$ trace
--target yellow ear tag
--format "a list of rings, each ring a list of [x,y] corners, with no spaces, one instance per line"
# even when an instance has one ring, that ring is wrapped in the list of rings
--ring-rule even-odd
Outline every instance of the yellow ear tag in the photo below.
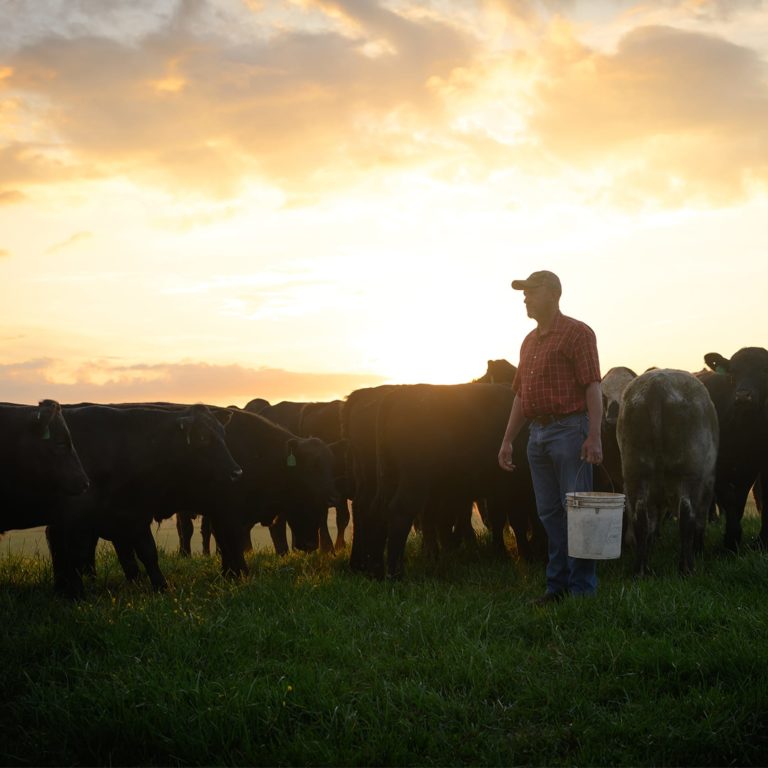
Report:
[[[288,467],[295,467],[297,464],[296,459],[293,453],[291,452],[290,452],[287,458],[287,459],[286,463]]]

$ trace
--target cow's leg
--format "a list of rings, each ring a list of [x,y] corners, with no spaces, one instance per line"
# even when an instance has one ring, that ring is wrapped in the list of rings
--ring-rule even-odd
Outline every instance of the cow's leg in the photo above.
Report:
[[[202,541],[202,553],[206,556],[211,556],[211,548],[212,526],[210,516],[204,513],[201,517],[201,523],[200,530]]]
[[[276,553],[281,556],[287,555],[289,551],[289,547],[287,539],[287,534],[286,521],[283,515],[279,515],[269,527],[269,531]]]
[[[240,519],[224,512],[218,512],[215,516],[211,516],[210,521],[221,557],[222,574],[227,577],[238,577],[246,575],[248,571],[244,555],[244,534],[247,534],[250,542],[250,528]]]
[[[76,536],[72,537],[69,544],[73,564],[77,571],[81,576],[94,577],[96,573],[95,563],[96,553],[99,537],[93,530],[79,530]]]
[[[417,513],[425,508],[426,494],[422,488],[416,486],[403,484],[399,486],[387,507],[387,577],[391,579],[401,579],[404,574],[404,562],[406,542]]]
[[[50,525],[46,527],[46,537],[51,557],[54,580],[54,589],[57,594],[70,599],[81,599],[84,595],[84,586],[73,556],[72,540],[76,535],[62,526]]]
[[[694,551],[696,531],[694,516],[694,511],[689,497],[685,494],[680,500],[678,509],[679,523],[680,551],[679,570],[681,574],[686,575],[691,574],[694,569]]]
[[[754,486],[753,493],[757,509],[761,519],[761,526],[757,542],[760,547],[764,549],[768,548],[768,511],[766,501],[768,494],[768,466],[760,473]]]
[[[194,529],[193,516],[186,512],[177,512],[176,517],[176,526],[179,539],[179,555],[188,557],[191,556],[191,541]]]
[[[742,534],[741,522],[747,498],[752,482],[747,483],[737,483],[732,485],[726,490],[720,489],[719,502],[722,498],[722,504],[725,509],[725,525],[724,544],[726,549],[735,553],[740,549]]]
[[[432,500],[432,503],[427,503],[416,521],[417,529],[420,529],[422,542],[421,551],[424,556],[434,562],[438,560],[441,544],[445,546],[446,535],[440,529],[441,521],[438,520],[438,513],[437,506]]]
[[[241,539],[242,551],[245,553],[251,553],[254,551],[251,536],[251,525],[243,525],[241,531]]]
[[[134,582],[138,579],[139,573],[139,568],[134,553],[134,547],[132,541],[121,538],[115,538],[112,542],[117,556],[126,578],[130,582]]]
[[[348,499],[344,498],[337,502],[335,509],[335,513],[337,532],[334,548],[338,551],[342,550],[346,547],[345,532],[350,522],[351,517]]]
[[[328,511],[326,510],[325,514],[321,520],[318,527],[319,547],[320,551],[326,554],[334,552],[333,542],[330,535],[327,519],[328,517]]]
[[[477,546],[477,538],[472,523],[473,505],[473,501],[465,499],[457,501],[455,508],[455,512],[452,517],[453,527],[453,540],[456,545],[460,545]]]
[[[383,579],[385,575],[384,554],[386,543],[386,526],[382,515],[377,511],[379,502],[370,485],[361,481],[357,485],[352,509],[353,519],[353,535],[350,556],[350,568],[353,572],[360,573],[378,579]]]
[[[647,496],[648,495],[644,494],[633,500],[630,514],[634,522],[635,554],[635,576],[642,577],[646,575],[650,539],[649,522],[649,506]]]
[[[478,511],[485,526],[490,531],[492,550],[493,554],[505,558],[510,554],[506,546],[504,535],[508,520],[507,516],[508,512],[506,503],[493,497],[481,498],[477,500]]]
[[[159,566],[157,547],[150,526],[145,526],[134,539],[134,545],[135,551],[139,559],[142,563],[149,577],[151,583],[155,591],[163,591],[167,589],[167,582]]]

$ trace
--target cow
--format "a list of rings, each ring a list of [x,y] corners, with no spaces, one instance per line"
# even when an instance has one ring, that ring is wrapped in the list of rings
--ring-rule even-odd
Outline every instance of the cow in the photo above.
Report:
[[[642,577],[647,571],[650,546],[665,516],[677,515],[679,522],[680,546],[679,570],[685,575],[693,571],[695,554],[702,552],[704,531],[714,491],[719,438],[717,413],[705,386],[692,373],[671,369],[655,369],[632,380],[623,392],[617,427],[629,519],[632,523],[636,553],[635,572]]]
[[[334,471],[336,489],[333,498],[333,506],[335,510],[337,534],[335,543],[331,539],[326,518],[321,522],[319,532],[321,550],[328,553],[346,547],[345,532],[350,520],[346,471],[346,443],[341,440],[341,413],[342,401],[316,402],[283,401],[271,406],[267,401],[256,399],[246,404],[246,409],[255,412],[299,436],[319,438],[329,445],[335,458]],[[285,554],[288,550],[285,519],[278,519],[269,529],[277,554]]]
[[[49,524],[46,532],[53,565],[55,591],[65,596],[79,599],[84,592],[81,574],[91,566],[96,541],[101,537],[112,542],[126,577],[134,581],[140,572],[135,556],[141,561],[155,590],[164,590],[167,585],[158,563],[156,546],[151,530],[152,521],[169,517],[175,509],[186,506],[203,490],[223,480],[228,484],[238,479],[242,473],[225,444],[223,423],[229,420],[229,413],[217,420],[204,405],[173,409],[156,406],[114,406],[83,404],[64,407],[64,412],[92,485],[84,495],[58,502],[55,520]],[[229,531],[221,519],[218,523],[223,544],[229,551],[235,546],[235,528]]]
[[[299,434],[299,428],[302,410],[306,402],[296,401],[281,401],[273,405],[264,401],[260,401],[267,404],[259,406],[259,398],[251,401],[246,405],[245,410],[256,413],[285,428],[294,434]]]
[[[510,386],[472,383],[455,385],[411,385],[397,388],[385,394],[377,408],[376,427],[376,493],[371,505],[370,526],[365,538],[367,563],[372,575],[379,576],[386,571],[388,577],[397,579],[403,577],[405,543],[414,519],[427,507],[445,507],[452,515],[460,506],[469,507],[474,499],[485,498],[491,520],[500,522],[491,529],[498,536],[503,533],[503,526],[509,514],[521,554],[528,545],[529,526],[539,527],[529,472],[506,473],[498,467],[497,457],[514,396]],[[356,517],[355,537],[360,533]],[[383,564],[386,546],[386,570]]]
[[[318,437],[329,445],[334,455],[334,481],[335,485],[334,502],[336,525],[336,538],[332,548],[339,552],[346,547],[345,533],[351,519],[351,515],[348,501],[349,497],[346,454],[346,442],[341,435],[341,413],[343,401],[337,399],[329,402],[306,402],[300,414],[298,435],[309,437]],[[321,548],[328,550],[330,542],[326,523],[320,528]]]
[[[89,480],[83,467],[58,401],[45,399],[36,406],[7,403],[0,404],[0,534],[8,530],[28,528],[44,525],[51,520],[53,502],[59,495],[78,495],[88,490]]]
[[[517,367],[509,362],[505,359],[499,359],[495,360],[488,360],[485,375],[473,380],[473,383],[483,383],[512,384],[515,378],[517,371]]]
[[[703,357],[709,369],[696,374],[708,390],[718,415],[720,439],[715,488],[715,499],[725,517],[724,547],[730,551],[739,551],[742,536],[741,521],[750,489],[759,481],[764,489],[768,472],[768,350],[761,347],[740,348],[729,360],[718,353],[708,353]],[[758,545],[768,548],[768,515],[763,504]]]
[[[603,402],[603,412],[601,430],[603,453],[602,470],[595,473],[595,491],[623,493],[623,479],[620,453],[616,433],[616,429],[622,394],[629,383],[637,377],[636,373],[628,367],[618,366],[608,370],[601,380],[601,386]]]
[[[270,403],[266,400],[262,398],[254,398],[246,403],[242,410],[244,410],[252,413],[259,414],[266,408],[270,408]]]
[[[369,542],[385,538],[386,532],[380,528],[382,523],[373,516],[372,507],[377,485],[376,426],[379,403],[387,394],[404,385],[392,385],[387,384],[355,390],[348,395],[342,406],[342,436],[347,444],[347,473],[349,493],[353,503],[352,508],[353,535],[349,562],[351,571],[381,578],[385,576],[383,560],[372,558],[373,548]]]
[[[328,506],[334,503],[334,456],[329,446],[318,437],[301,437],[261,416],[243,411],[234,411],[226,430],[228,445],[243,468],[243,477],[236,487],[230,488],[222,503],[234,509],[248,531],[256,523],[272,527],[276,521],[284,521],[291,527],[293,548],[309,552],[319,548],[319,532],[327,518]],[[214,519],[213,531],[217,533]]]
[[[293,534],[293,548],[311,552],[318,548],[318,530],[333,496],[333,456],[329,447],[317,438],[302,438],[260,416],[238,409],[207,406],[211,413],[225,425],[226,446],[242,471],[237,483],[229,483],[220,478],[190,489],[190,493],[176,498],[177,521],[202,514],[204,527],[209,528],[215,537],[222,559],[222,571],[228,575],[245,575],[247,571],[244,554],[250,541],[249,531],[256,523],[271,527],[277,519],[288,521]],[[185,406],[170,404],[154,405],[177,414]],[[162,517],[171,516],[167,510]]]

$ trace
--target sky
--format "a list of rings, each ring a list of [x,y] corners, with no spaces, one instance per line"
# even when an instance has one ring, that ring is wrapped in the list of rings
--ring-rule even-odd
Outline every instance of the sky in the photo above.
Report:
[[[768,2],[746,0],[4,0],[0,4],[0,400],[29,404],[48,397],[65,402],[175,401],[243,405],[249,400],[331,400],[380,383],[460,383],[483,375],[489,358],[517,362],[522,339],[535,326],[510,282],[542,268],[557,272],[563,284],[561,310],[595,329],[603,373],[613,366],[701,369],[707,351],[730,356],[743,346],[768,346],[765,296],[768,249]]]

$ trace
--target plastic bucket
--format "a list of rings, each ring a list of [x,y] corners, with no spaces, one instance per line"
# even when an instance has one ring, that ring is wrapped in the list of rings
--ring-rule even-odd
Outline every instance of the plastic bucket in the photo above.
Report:
[[[620,557],[621,551],[622,529],[625,494],[598,492],[570,492],[566,494],[567,512],[568,553],[570,557],[589,559],[615,559]]]

